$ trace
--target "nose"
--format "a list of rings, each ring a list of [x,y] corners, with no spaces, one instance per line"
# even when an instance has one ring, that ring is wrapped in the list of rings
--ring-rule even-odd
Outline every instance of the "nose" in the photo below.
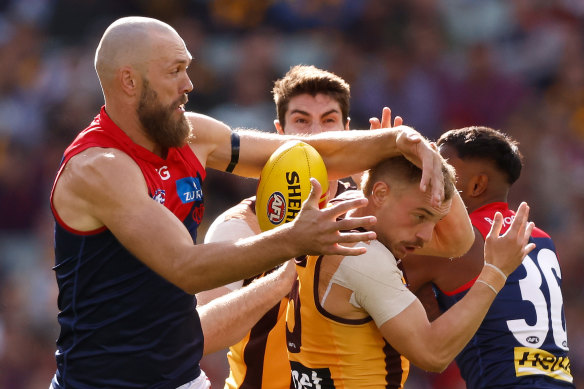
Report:
[[[323,130],[323,129],[319,122],[313,122],[310,127],[309,132],[310,130],[310,134],[318,134],[324,131]]]
[[[416,235],[418,239],[420,239],[425,243],[429,242],[432,238],[433,231],[435,225],[431,223],[425,223],[420,229]]]
[[[184,93],[188,93],[192,91],[194,87],[192,82],[190,78],[186,73],[185,71],[186,77],[186,82],[183,88]]]

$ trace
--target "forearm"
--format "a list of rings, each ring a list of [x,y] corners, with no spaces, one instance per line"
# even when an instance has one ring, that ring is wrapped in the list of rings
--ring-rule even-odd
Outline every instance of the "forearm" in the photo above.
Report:
[[[278,147],[287,141],[294,140],[301,140],[313,146],[323,158],[330,178],[337,179],[361,172],[374,166],[383,159],[401,154],[397,146],[396,141],[398,134],[402,132],[404,126],[388,129],[381,129],[374,131],[335,131],[325,132],[313,135],[297,135],[291,136],[271,134],[248,130],[237,130],[240,134],[240,160],[233,173],[247,177],[257,177],[267,160]],[[216,167],[212,159],[209,159],[209,167]]]
[[[496,296],[496,292],[500,291],[505,284],[505,280],[491,268],[484,267],[474,285],[470,289],[464,298],[431,323],[431,331],[427,340],[429,348],[425,352],[436,356],[438,371],[442,370],[448,366],[475,334],[482,322]],[[483,281],[492,286],[495,291],[482,282]]]
[[[384,159],[401,154],[396,142],[398,135],[404,126],[387,129],[381,129],[373,131],[355,131],[327,132],[314,135],[303,140],[313,146],[321,155],[324,161],[331,179],[337,179],[361,172],[375,166],[376,164]]]
[[[184,269],[175,273],[179,278],[178,283],[186,291],[193,294],[204,290],[208,290],[259,274],[276,266],[289,259],[302,254],[300,249],[293,243],[290,225],[286,225],[279,228],[233,242],[216,242],[190,247],[187,255],[177,258],[177,269]]]
[[[197,308],[198,310],[204,335],[204,354],[212,353],[230,346],[241,340],[261,318],[267,312],[279,303],[284,296],[290,291],[289,283],[282,283],[280,279],[281,269],[264,277],[255,280],[249,285],[215,299],[207,304]]]

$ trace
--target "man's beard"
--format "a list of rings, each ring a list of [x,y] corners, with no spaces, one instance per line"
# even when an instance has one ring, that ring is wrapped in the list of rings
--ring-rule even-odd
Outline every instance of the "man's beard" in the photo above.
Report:
[[[145,131],[147,136],[159,146],[165,150],[172,147],[181,147],[185,144],[191,132],[191,125],[184,115],[180,115],[180,119],[174,119],[171,117],[180,104],[186,103],[187,100],[186,95],[178,99],[167,107],[162,106],[158,99],[157,92],[150,88],[148,80],[144,79],[143,82],[144,88],[142,92],[137,110],[138,117]]]

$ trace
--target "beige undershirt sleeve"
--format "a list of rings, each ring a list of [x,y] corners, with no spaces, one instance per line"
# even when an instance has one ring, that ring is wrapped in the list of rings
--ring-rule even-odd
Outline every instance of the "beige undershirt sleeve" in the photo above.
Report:
[[[402,273],[393,254],[383,245],[375,240],[368,243],[358,243],[357,246],[367,247],[367,252],[359,256],[349,256],[344,258],[332,278],[330,283],[336,283],[353,291],[350,302],[356,307],[365,309],[373,319],[378,327],[400,313],[416,299],[415,295],[404,285]]]
[[[226,241],[233,241],[255,235],[254,231],[250,227],[248,223],[243,219],[233,218],[226,220],[222,215],[215,220],[209,228],[204,239],[204,243],[208,243]],[[226,285],[224,286],[232,291],[243,287],[243,279]]]

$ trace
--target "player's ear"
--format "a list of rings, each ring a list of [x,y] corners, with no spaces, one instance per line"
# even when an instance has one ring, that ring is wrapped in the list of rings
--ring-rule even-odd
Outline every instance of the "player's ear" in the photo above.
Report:
[[[136,76],[136,74],[131,67],[124,67],[119,70],[119,75],[121,88],[127,95],[133,96],[137,94],[138,86],[138,82]]]
[[[274,121],[274,125],[278,134],[283,135],[284,135],[284,131],[282,126],[278,119],[275,119]]]
[[[350,122],[351,118],[349,117],[347,117],[347,122],[345,126],[345,130],[350,130]]]
[[[369,201],[373,202],[374,206],[381,206],[385,202],[388,197],[391,190],[390,186],[386,182],[382,181],[378,181],[373,184],[371,194],[369,197]]]
[[[487,188],[489,182],[489,178],[487,174],[482,173],[472,177],[468,182],[467,193],[469,195],[472,197],[477,197],[483,194]]]

